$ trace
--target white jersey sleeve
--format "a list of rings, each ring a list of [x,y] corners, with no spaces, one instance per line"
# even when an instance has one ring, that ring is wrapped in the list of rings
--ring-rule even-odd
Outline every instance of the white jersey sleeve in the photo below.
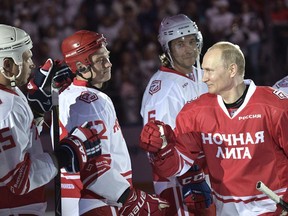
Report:
[[[24,194],[46,184],[57,174],[57,170],[51,158],[48,153],[43,153],[43,151],[38,133],[33,121],[33,114],[23,93],[17,88],[15,88],[15,92],[5,89],[0,89],[0,137],[1,141],[0,150],[0,186],[6,186],[10,188],[11,192],[18,194]]]
[[[273,88],[279,89],[283,91],[288,94],[288,76],[285,77],[278,81],[273,85]]]

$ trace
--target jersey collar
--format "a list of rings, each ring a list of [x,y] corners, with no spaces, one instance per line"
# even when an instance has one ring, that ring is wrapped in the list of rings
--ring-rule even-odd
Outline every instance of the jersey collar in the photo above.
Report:
[[[0,90],[2,90],[8,92],[12,94],[18,95],[17,92],[13,91],[13,90],[8,88],[5,86],[1,84],[0,85]]]
[[[171,73],[177,74],[177,75],[185,77],[189,79],[190,79],[194,80],[192,78],[188,76],[173,69],[167,67],[161,66],[160,69],[161,71]],[[191,71],[191,74],[193,74],[193,71]]]
[[[73,79],[73,84],[76,86],[88,86],[88,82],[84,80],[81,80]]]

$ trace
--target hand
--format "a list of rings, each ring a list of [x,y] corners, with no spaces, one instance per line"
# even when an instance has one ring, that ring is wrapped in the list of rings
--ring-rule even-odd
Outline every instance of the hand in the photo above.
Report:
[[[142,130],[140,137],[140,147],[144,150],[152,153],[156,153],[163,149],[168,145],[173,145],[174,147],[175,141],[175,137],[174,133],[172,129],[169,125],[163,123],[163,122],[159,121],[155,120],[157,121],[151,121],[146,124]]]
[[[283,209],[283,207],[282,207],[278,204],[277,203],[277,208],[274,215],[277,216],[284,216],[288,215],[288,212]],[[282,198],[283,201],[288,202],[288,188]]]
[[[83,184],[83,188],[88,188],[90,184],[94,182],[96,180],[102,175],[106,173],[111,168],[110,165],[109,160],[111,160],[106,158],[102,155],[97,156],[99,157],[95,157],[88,161],[83,169],[80,170],[80,177]]]
[[[199,209],[208,208],[213,202],[212,197],[211,190],[206,181],[205,180],[205,175],[203,171],[199,169],[198,165],[193,165],[186,173],[181,176],[177,178],[179,183],[182,185],[182,194],[184,202],[187,205],[188,209],[194,210],[195,209]]]
[[[50,58],[48,58],[44,65],[35,71],[34,76],[28,83],[27,86],[28,93],[27,96],[28,101],[35,116],[35,118],[40,116],[44,116],[44,113],[50,111],[53,105],[52,102],[52,96],[51,94],[52,90],[52,86],[60,92],[65,88],[71,83],[72,72],[70,70],[66,65],[62,65],[58,60],[54,61]]]
[[[140,190],[136,189],[132,189],[126,201],[123,205],[119,210],[120,216],[134,215],[149,216],[160,216],[165,215],[166,208],[170,207],[169,206],[169,203],[165,200],[155,195],[152,195]]]
[[[72,130],[69,135],[60,141],[60,151],[68,153],[69,157],[68,164],[67,161],[67,157],[61,158],[57,157],[58,160],[61,165],[59,166],[65,168],[68,173],[74,173],[78,172],[83,169],[88,160],[97,156],[101,155],[101,147],[100,140],[95,129],[89,129],[89,125],[83,125]],[[56,156],[59,151],[59,148],[56,152]]]

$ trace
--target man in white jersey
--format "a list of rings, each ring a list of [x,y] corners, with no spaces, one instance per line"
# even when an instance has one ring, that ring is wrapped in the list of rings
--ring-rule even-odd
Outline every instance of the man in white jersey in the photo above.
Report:
[[[273,86],[273,88],[279,89],[283,91],[288,94],[288,75],[284,77],[276,82]]]
[[[47,204],[45,197],[44,186],[54,178],[58,171],[58,167],[72,168],[75,172],[83,168],[87,161],[87,156],[91,157],[85,152],[91,149],[85,148],[87,139],[92,144],[99,145],[99,141],[95,130],[91,130],[87,128],[80,128],[73,130],[73,133],[63,139],[59,146],[54,152],[46,153],[43,152],[38,131],[35,125],[34,117],[25,95],[21,92],[20,87],[27,83],[31,70],[35,68],[32,58],[32,42],[29,35],[21,29],[6,25],[0,24],[0,162],[0,216],[17,215],[44,215]],[[43,90],[40,86],[48,80],[46,79],[37,86],[32,80],[31,82],[34,86],[31,88],[30,99],[34,100],[33,104],[41,105],[40,99],[36,97]],[[41,76],[41,72],[39,70],[34,73]]]
[[[202,82],[202,73],[199,62],[201,50],[203,45],[203,40],[202,35],[195,22],[191,21],[186,15],[180,14],[164,18],[160,25],[158,39],[162,47],[163,53],[160,57],[162,65],[157,72],[153,75],[148,84],[144,93],[142,102],[141,113],[144,125],[151,120],[159,120],[164,122],[174,128],[176,117],[179,112],[185,104],[194,100],[202,94],[207,92],[207,88],[206,84]],[[207,215],[213,215],[212,211],[202,210],[188,210],[187,206],[183,203],[181,186],[176,178],[165,178],[161,177],[155,172],[153,172],[154,191],[165,199],[169,201],[170,205],[167,215],[198,215],[206,211]],[[196,62],[197,68],[193,66]],[[204,201],[197,200],[201,203]],[[200,209],[204,209],[201,205]]]
[[[191,103],[187,103],[176,117],[176,128],[173,132],[169,125],[159,121],[152,121],[145,125],[141,133],[140,147],[152,154],[153,168],[161,177],[182,176],[195,161],[200,153],[205,153],[217,215],[249,216],[264,215],[280,215],[282,209],[266,196],[256,189],[256,182],[261,181],[273,191],[280,196],[284,195],[284,201],[288,199],[287,189],[288,183],[288,136],[287,132],[288,112],[288,97],[283,92],[270,87],[256,86],[252,80],[244,80],[245,68],[245,59],[240,47],[229,42],[218,42],[208,49],[203,59],[202,66],[204,73],[202,80],[208,85],[208,93],[202,95]]]
[[[101,34],[94,32],[84,30],[80,30],[69,36],[63,40],[61,47],[65,62],[69,66],[75,77],[71,85],[60,94],[59,101],[60,124],[61,130],[61,137],[66,136],[68,131],[84,122],[89,122],[98,133],[101,140],[102,155],[93,162],[89,164],[88,168],[79,174],[72,175],[63,171],[61,176],[62,186],[62,215],[72,216],[85,215],[85,216],[129,215],[135,213],[142,215],[162,215],[165,211],[160,209],[168,206],[167,202],[163,200],[132,187],[132,174],[130,157],[128,151],[116,114],[113,103],[109,97],[100,90],[105,82],[111,79],[111,69],[112,65],[109,59],[109,52],[106,46],[106,38]]]

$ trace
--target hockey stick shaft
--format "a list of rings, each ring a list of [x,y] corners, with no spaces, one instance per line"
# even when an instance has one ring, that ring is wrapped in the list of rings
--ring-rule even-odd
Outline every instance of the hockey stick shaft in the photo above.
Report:
[[[288,203],[283,200],[275,193],[264,184],[263,182],[259,181],[258,181],[256,185],[256,189],[264,193],[265,194],[276,203],[280,205],[283,209],[284,210],[288,212]]]
[[[59,104],[58,97],[59,95],[57,90],[52,86],[52,101],[53,105],[52,110],[53,133],[53,138],[54,150],[56,146],[59,145],[60,138],[59,127]],[[54,179],[54,190],[55,188],[54,194],[55,212],[55,216],[60,216],[62,215],[61,196],[61,174],[60,167],[58,171],[58,172]]]
[[[54,179],[54,183],[55,193],[54,197],[55,203],[55,216],[61,216],[61,173],[59,168],[58,173]],[[53,106],[52,110],[53,116],[53,136],[54,142],[53,140],[54,145],[54,149],[57,144],[58,146],[59,141],[59,125],[58,120],[59,122],[58,115],[58,106]]]

